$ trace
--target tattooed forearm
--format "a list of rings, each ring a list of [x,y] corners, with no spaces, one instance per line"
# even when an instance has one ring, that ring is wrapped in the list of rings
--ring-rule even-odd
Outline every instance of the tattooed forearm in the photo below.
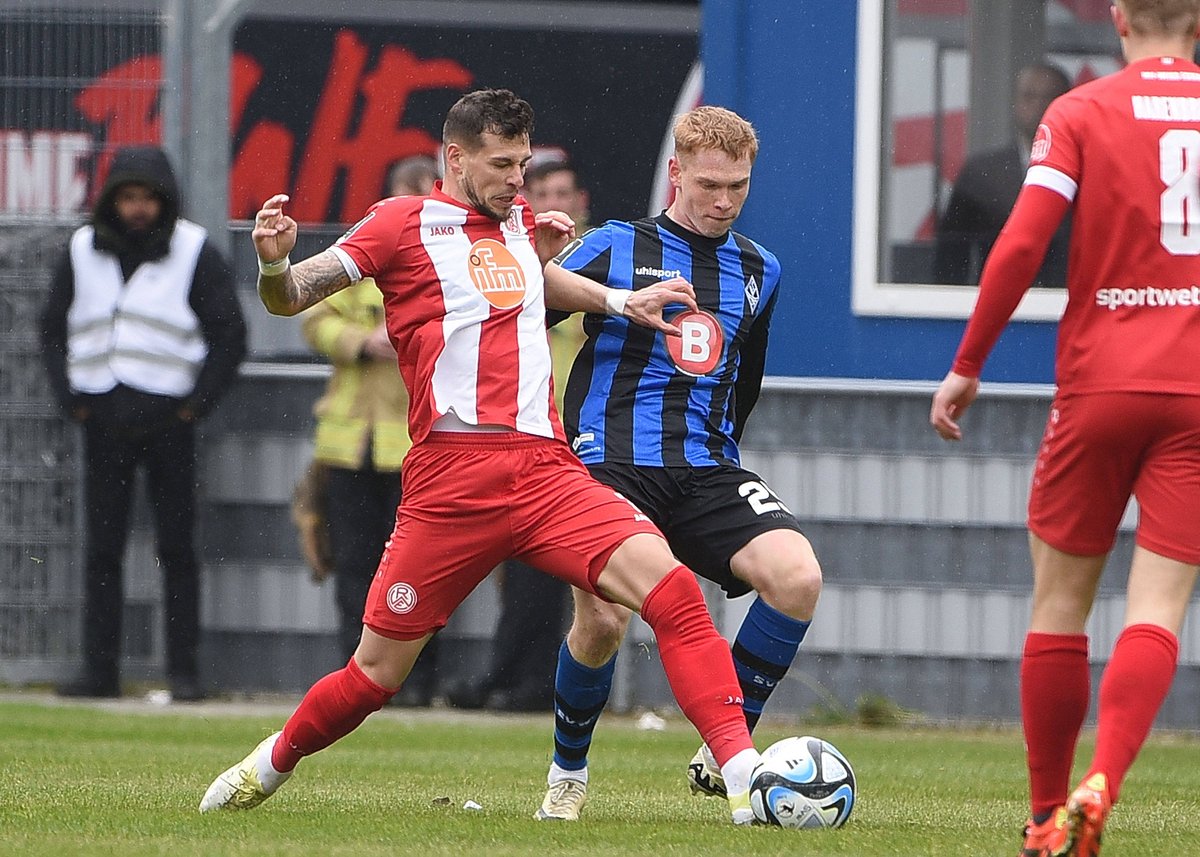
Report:
[[[290,316],[298,313],[351,284],[351,280],[340,261],[328,250],[292,266],[279,276],[258,276],[258,292],[264,305],[271,314]]]

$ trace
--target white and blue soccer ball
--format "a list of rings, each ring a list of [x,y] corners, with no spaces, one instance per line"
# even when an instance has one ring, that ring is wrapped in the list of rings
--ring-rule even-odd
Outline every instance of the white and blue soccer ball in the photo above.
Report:
[[[810,736],[786,738],[773,744],[764,751],[751,776],[750,799],[754,816],[759,823],[787,828],[836,828],[842,826],[850,816],[855,802],[856,791],[854,774],[846,757],[829,742]]]

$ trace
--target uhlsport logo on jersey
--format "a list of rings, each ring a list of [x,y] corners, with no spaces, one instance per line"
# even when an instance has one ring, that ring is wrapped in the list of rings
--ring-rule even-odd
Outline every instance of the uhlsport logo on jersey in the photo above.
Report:
[[[412,611],[416,606],[418,599],[415,589],[407,583],[401,582],[392,585],[387,592],[387,606],[394,613],[403,615]]]
[[[499,309],[509,309],[522,303],[526,290],[524,271],[512,253],[503,243],[491,238],[482,238],[473,243],[468,255],[468,271],[474,285],[481,295],[493,306]]]
[[[719,322],[712,314],[702,311],[695,312],[688,310],[677,315],[669,322],[680,331],[680,336],[666,337],[667,351],[672,361],[678,369],[688,375],[699,377],[709,374],[716,368],[723,352],[723,331]]]

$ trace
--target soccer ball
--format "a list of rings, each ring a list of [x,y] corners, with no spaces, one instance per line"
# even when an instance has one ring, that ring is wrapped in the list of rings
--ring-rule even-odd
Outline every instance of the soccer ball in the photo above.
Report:
[[[750,796],[751,806],[757,822],[788,828],[834,828],[842,826],[850,816],[855,802],[855,778],[847,758],[831,744],[819,738],[804,736],[783,739],[766,748],[751,775]]]

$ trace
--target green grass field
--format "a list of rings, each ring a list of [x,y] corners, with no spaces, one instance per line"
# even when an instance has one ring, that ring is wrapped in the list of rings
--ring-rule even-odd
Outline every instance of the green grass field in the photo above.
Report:
[[[756,735],[760,747],[792,733],[813,732],[835,743],[852,760],[858,780],[858,802],[849,825],[838,831],[797,832],[768,828],[734,829],[723,802],[690,797],[681,774],[698,741],[683,719],[671,720],[664,732],[639,731],[628,718],[608,717],[602,725],[592,755],[590,802],[581,823],[536,823],[531,817],[543,794],[551,725],[549,716],[507,717],[385,710],[334,747],[307,761],[277,795],[254,812],[199,815],[196,806],[209,781],[284,721],[288,707],[250,709],[222,704],[155,709],[132,701],[106,705],[63,704],[44,696],[9,696],[0,702],[0,855],[242,855],[387,855],[393,857],[488,855],[951,855],[1015,855],[1027,809],[1020,735],[1012,731],[872,730],[765,723]],[[1107,830],[1105,855],[1200,855],[1200,742],[1193,738],[1158,738],[1142,753]],[[481,812],[461,809],[469,799],[483,806]]]

